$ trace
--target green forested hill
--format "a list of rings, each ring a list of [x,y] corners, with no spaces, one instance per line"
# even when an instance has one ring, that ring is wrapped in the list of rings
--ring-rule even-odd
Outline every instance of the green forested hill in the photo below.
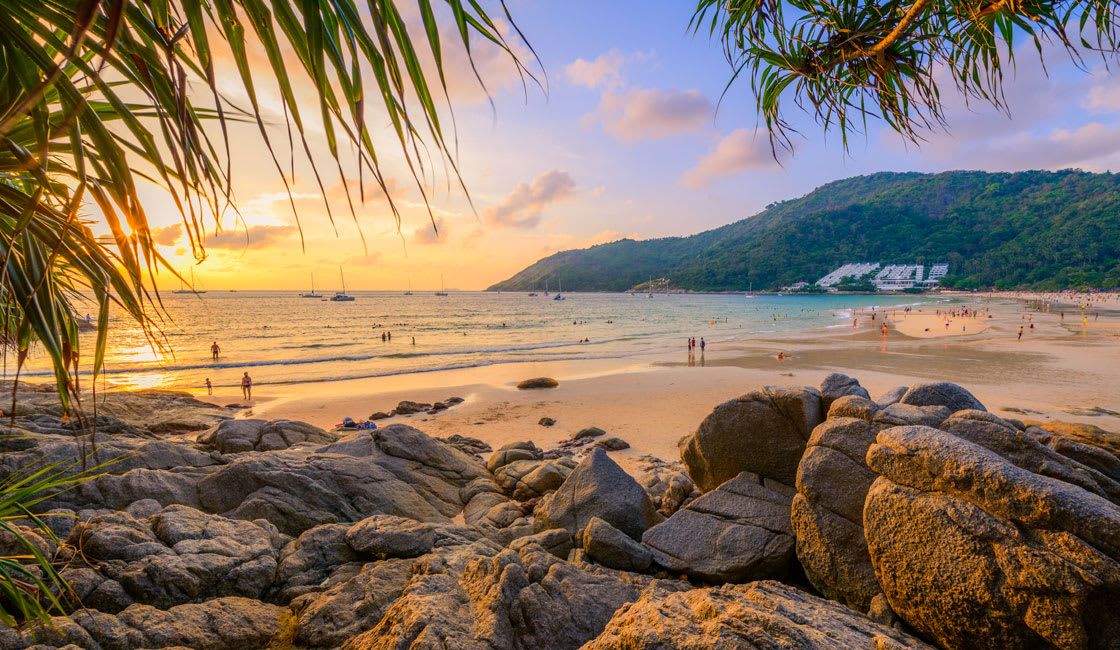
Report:
[[[1099,174],[1070,170],[1055,172],[994,173],[959,171],[935,174],[881,173],[829,183],[800,198],[774,204],[755,216],[693,236],[640,241],[623,240],[580,250],[563,251],[541,260],[490,289],[494,290],[533,290],[562,282],[565,289],[576,291],[622,291],[644,282],[651,276],[668,278],[673,287],[694,290],[772,289],[802,280],[812,282],[844,262],[920,263],[949,262],[951,274],[944,284],[964,288],[988,287],[1050,289],[1087,286],[1108,288],[1120,286],[1120,174]]]

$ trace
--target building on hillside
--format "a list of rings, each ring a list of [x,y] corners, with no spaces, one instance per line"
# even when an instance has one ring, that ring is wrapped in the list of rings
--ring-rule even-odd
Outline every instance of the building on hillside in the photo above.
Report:
[[[880,263],[867,263],[847,263],[818,280],[816,284],[824,288],[829,288],[838,283],[844,278],[849,277],[858,280],[880,267]]]
[[[949,273],[949,264],[941,263],[933,264],[926,276],[924,265],[900,265],[892,264],[883,266],[879,263],[858,262],[860,263],[847,263],[826,275],[816,282],[818,286],[833,291],[836,284],[847,278],[851,281],[858,281],[869,277],[878,291],[894,291],[912,288],[932,288],[937,286],[941,278]]]

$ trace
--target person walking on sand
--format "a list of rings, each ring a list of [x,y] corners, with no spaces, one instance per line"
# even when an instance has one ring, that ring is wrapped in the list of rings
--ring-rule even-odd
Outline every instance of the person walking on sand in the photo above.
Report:
[[[700,345],[701,353],[703,356],[706,345],[706,343],[703,337],[701,337],[699,346]]]
[[[252,380],[247,371],[245,371],[241,381],[241,385],[243,393],[243,397],[247,400],[252,401],[251,393],[252,385]]]
[[[1018,329],[1018,335],[1017,340],[1021,340],[1024,331],[1022,326],[1021,325]]]
[[[211,347],[212,359],[216,362],[219,358],[219,356],[221,349],[215,340]]]
[[[213,395],[211,379],[207,377],[205,380],[205,384],[208,392],[208,395]]]

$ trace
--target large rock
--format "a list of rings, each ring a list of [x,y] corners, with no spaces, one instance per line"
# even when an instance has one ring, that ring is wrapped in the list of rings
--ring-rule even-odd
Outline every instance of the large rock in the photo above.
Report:
[[[0,628],[0,647],[4,650],[44,649],[66,646],[65,650],[113,650],[189,648],[193,650],[246,650],[266,648],[280,634],[286,613],[283,608],[247,598],[224,597],[197,604],[185,604],[163,610],[147,605],[135,604],[115,615],[88,609],[79,610],[67,617],[53,617],[50,627],[37,626],[18,632],[9,628]]]
[[[430,551],[435,541],[435,534],[433,525],[405,518],[388,515],[374,515],[352,526],[346,533],[346,543],[357,552],[381,556],[398,557],[415,557]]]
[[[534,543],[519,544],[516,552],[484,540],[462,535],[437,542],[432,553],[411,560],[395,559],[365,565],[361,573],[318,594],[309,594],[295,604],[300,619],[296,643],[359,650],[378,648],[449,648],[479,650],[540,648],[574,650],[598,634],[616,610],[652,588],[672,589],[680,585],[590,565],[585,566],[560,560]]]
[[[596,516],[635,539],[640,539],[645,530],[663,520],[645,490],[601,449],[595,447],[571,473],[558,489],[539,503],[534,512],[534,531],[539,532],[554,528],[563,528],[574,534],[580,531]]]
[[[347,524],[325,524],[306,531],[283,548],[279,556],[276,581],[279,588],[278,600],[285,604],[296,597],[310,592],[322,590],[322,584],[343,565],[359,563],[366,558],[346,543],[346,534],[351,526]],[[355,567],[355,571],[360,569],[360,565]]]
[[[860,385],[857,379],[838,373],[832,373],[825,378],[820,386],[822,412],[827,413],[832,403],[839,398],[852,395],[870,399],[868,391]]]
[[[653,561],[668,569],[711,582],[729,582],[786,577],[794,554],[794,538],[790,523],[790,504],[794,491],[785,485],[744,472],[676,512],[667,520],[647,530],[641,541],[653,551]]]
[[[400,479],[388,470],[368,459],[338,454],[313,454],[304,458],[284,451],[243,457],[203,479],[198,485],[199,501],[205,509],[233,518],[251,520],[262,518],[271,522],[286,534],[294,536],[321,524],[359,521],[375,514],[390,514],[428,521],[445,521],[446,517],[412,485]]]
[[[945,406],[952,412],[968,409],[986,411],[985,406],[967,390],[956,384],[948,382],[935,382],[937,383],[920,384],[909,388],[900,400],[900,403],[918,406]]]
[[[223,454],[252,451],[272,451],[285,449],[300,443],[311,443],[317,445],[329,444],[337,440],[337,436],[307,423],[287,420],[276,420],[247,419],[243,420],[227,420],[198,437],[198,442],[218,450]]]
[[[569,476],[575,466],[574,461],[569,458],[546,460],[519,460],[501,466],[494,472],[494,478],[498,485],[509,495],[519,501],[524,501],[542,496],[559,488]]]
[[[651,591],[637,601],[620,609],[597,638],[584,646],[582,650],[934,650],[931,646],[892,628],[879,624],[834,602],[815,597],[781,583],[765,581],[741,585],[731,585],[673,593]]]
[[[644,571],[649,568],[652,558],[650,550],[598,517],[593,517],[581,535],[581,546],[588,556],[605,566],[616,569],[630,571]]]
[[[226,596],[263,597],[272,585],[276,574],[278,552],[270,531],[261,525],[207,514],[186,506],[172,505],[148,519],[138,520],[123,511],[101,516],[75,527],[67,541],[69,546],[77,550],[63,574],[85,606],[113,613],[137,602],[162,608]]]
[[[453,517],[461,511],[463,505],[458,490],[476,478],[489,478],[490,474],[477,457],[460,450],[405,424],[391,424],[377,430],[357,432],[318,450],[322,453],[338,453],[366,459],[382,467],[402,481],[408,484],[446,517]]]
[[[919,633],[948,649],[994,648],[1110,648],[1120,636],[1120,620],[1114,607],[1120,600],[1120,506],[1075,485],[1024,469],[989,450],[937,429],[917,426],[885,429],[866,454],[869,467],[882,475],[869,490],[864,510],[865,535],[877,578],[892,609]]]
[[[522,381],[517,384],[517,388],[522,390],[531,389],[553,388],[558,386],[559,382],[554,379],[546,377],[540,377],[536,378],[528,379]]]
[[[794,483],[797,466],[812,429],[823,420],[820,392],[814,388],[764,387],[718,406],[703,421],[695,433],[682,439],[678,444],[682,458],[692,479],[701,491],[710,491],[745,470],[790,485]]]
[[[1087,445],[1071,444],[1049,446],[1042,441],[1047,439],[1043,431],[1041,436],[1023,426],[983,411],[965,410],[958,412],[943,422],[940,428],[963,439],[993,451],[1017,466],[1032,472],[1071,483],[1120,504],[1120,482],[1094,467],[1093,461],[1111,456],[1101,450],[1099,454],[1092,454]],[[1079,460],[1085,460],[1092,464],[1084,464]]]
[[[198,483],[198,501],[203,508],[239,519],[268,519],[286,534],[294,536],[324,523],[356,522],[375,514],[387,514],[434,522],[445,521],[463,511],[460,489],[477,479],[491,477],[478,459],[406,425],[394,424],[375,431],[360,431],[310,453],[291,450],[246,455],[212,473]]]
[[[798,493],[792,503],[791,523],[796,539],[797,556],[811,583],[825,596],[863,612],[868,611],[871,601],[880,591],[864,537],[863,508],[867,492],[878,475],[866,466],[865,458],[868,447],[873,444],[881,427],[863,419],[848,417],[831,417],[815,429],[799,465],[796,484]]]

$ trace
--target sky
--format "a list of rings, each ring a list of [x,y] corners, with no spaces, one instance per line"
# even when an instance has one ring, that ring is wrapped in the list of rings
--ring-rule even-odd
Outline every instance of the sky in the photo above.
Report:
[[[341,266],[349,290],[482,289],[559,250],[585,247],[626,237],[641,239],[692,234],[754,215],[773,202],[798,197],[829,181],[881,171],[1012,170],[1080,168],[1096,172],[1120,167],[1120,82],[1095,61],[1078,70],[1063,53],[1053,52],[1044,71],[1032,49],[1019,49],[1018,68],[1005,82],[1011,116],[984,105],[967,106],[946,84],[949,130],[929,133],[918,147],[874,122],[844,150],[837,132],[827,133],[788,101],[785,114],[801,135],[794,138],[795,152],[775,163],[747,81],[738,83],[723,94],[731,73],[719,43],[687,31],[691,4],[666,1],[511,0],[510,11],[541,60],[540,85],[523,81],[505,55],[493,48],[475,49],[476,63],[488,88],[479,88],[460,49],[449,47],[449,92],[455,115],[456,162],[474,206],[437,163],[423,182],[427,206],[389,132],[370,118],[382,167],[401,215],[399,227],[385,199],[369,195],[364,205],[352,191],[356,215],[352,218],[334,165],[321,164],[326,150],[321,131],[312,129],[307,137],[322,166],[325,193],[302,163],[291,181],[296,213],[256,128],[236,127],[232,133],[234,187],[241,216],[207,226],[206,259],[192,268],[199,289],[307,289],[313,273],[319,291],[339,289]],[[195,264],[175,210],[161,189],[140,188],[161,250],[184,275]],[[235,95],[232,64],[219,60],[219,81]],[[160,288],[177,288],[178,281],[162,272]],[[281,133],[279,111],[272,111],[272,133]],[[332,207],[333,224],[324,207],[324,194]]]

